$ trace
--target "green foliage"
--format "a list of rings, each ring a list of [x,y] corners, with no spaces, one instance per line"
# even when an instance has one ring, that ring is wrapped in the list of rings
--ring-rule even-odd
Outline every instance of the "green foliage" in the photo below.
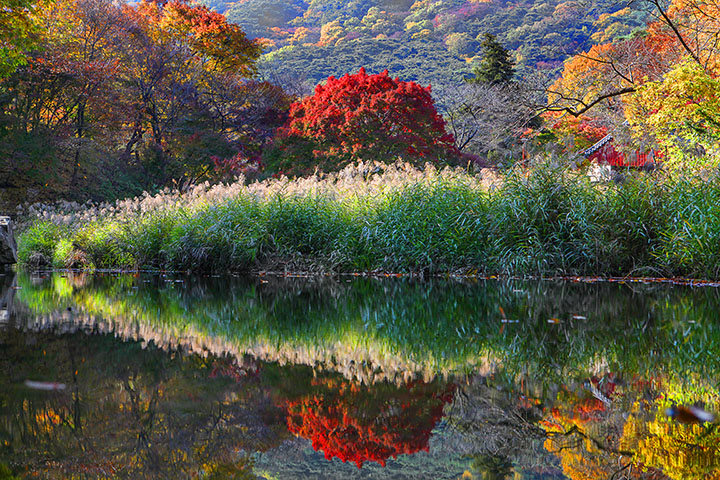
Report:
[[[227,187],[232,193],[228,198],[192,196],[200,203],[192,207],[179,202],[148,213],[108,214],[108,218],[77,222],[70,228],[38,220],[19,237],[19,256],[22,263],[72,264],[108,268],[160,268],[209,271],[243,271],[283,266],[344,271],[454,272],[476,270],[487,274],[695,276],[720,279],[720,179],[705,181],[693,177],[628,174],[623,184],[594,185],[581,173],[543,166],[528,171],[510,171],[491,193],[470,175],[458,173],[438,175],[430,166],[424,175],[405,171],[406,180],[384,179],[398,173],[372,174],[366,167],[348,169],[326,180],[268,181],[257,185]],[[348,184],[342,183],[353,175],[361,177]]]
[[[469,80],[471,82],[493,84],[505,84],[511,82],[515,74],[514,70],[513,61],[509,53],[496,39],[494,35],[486,33],[481,44],[483,57],[478,67],[475,68],[473,78]]]
[[[383,200],[374,205],[358,238],[359,243],[355,248],[359,260],[365,260],[353,266],[357,268],[378,268],[377,259],[384,259],[381,268],[391,271],[424,270],[433,272],[446,270],[451,267],[476,266],[482,265],[484,269],[489,269],[488,234],[488,196],[462,183],[440,181],[436,183],[413,185],[388,194]]]
[[[278,255],[283,256],[296,254],[305,255],[316,255],[322,257],[341,251],[342,246],[341,237],[347,231],[351,219],[343,214],[343,205],[321,196],[308,196],[288,197],[278,196],[266,204],[263,209],[264,213],[263,219],[266,226],[269,245]]]
[[[537,272],[554,273],[570,272],[579,268],[587,272],[597,271],[612,272],[612,265],[607,262],[613,259],[612,253],[597,248],[597,243],[604,240],[600,235],[600,230],[606,220],[600,216],[605,209],[604,196],[585,177],[545,165],[526,174],[520,171],[511,172],[503,186],[495,197],[494,210],[498,214],[492,217],[493,231],[505,231],[500,235],[493,235],[491,240],[499,257],[500,268],[507,273],[524,273],[529,274]]]
[[[521,75],[544,71],[551,75],[557,73],[568,54],[587,47],[597,41],[606,41],[630,34],[634,28],[645,26],[647,12],[642,9],[622,9],[621,5],[605,0],[588,5],[564,1],[480,2],[461,0],[436,1],[432,0],[411,1],[357,0],[346,2],[335,0],[314,0],[291,22],[294,27],[308,29],[303,39],[296,38],[292,28],[288,29],[284,18],[276,25],[277,29],[266,33],[271,45],[263,60],[263,70],[271,74],[282,72],[281,78],[305,79],[309,87],[332,75],[339,76],[363,66],[374,72],[379,72],[387,68],[391,75],[425,84],[446,81],[448,77],[466,76],[480,60],[477,49],[486,32],[495,35],[500,43],[506,46]],[[321,38],[322,30],[333,33],[324,42]],[[249,1],[235,6],[242,11]]]
[[[225,13],[229,21],[236,23],[245,31],[250,38],[271,36],[270,28],[287,29],[291,20],[302,15],[307,5],[303,0],[288,1],[284,0],[250,0],[231,4]]]
[[[2,463],[0,463],[0,480],[18,480],[21,478],[17,476],[14,476],[12,471],[6,464]]]
[[[129,243],[124,236],[120,225],[115,222],[104,222],[96,224],[90,224],[78,230],[73,237],[73,245],[84,258],[84,264],[91,268],[115,268],[126,269],[134,266],[133,258],[129,253],[127,247]]]
[[[58,242],[62,241],[63,237],[67,238],[68,232],[51,222],[41,220],[36,222],[17,237],[18,249],[17,253],[19,262],[24,264],[31,265],[42,264],[49,265],[54,257],[54,253]]]
[[[72,242],[68,239],[61,239],[55,245],[52,256],[52,266],[55,268],[68,268],[72,267],[74,263],[73,261],[74,247]]]
[[[187,270],[221,271],[234,270],[248,270],[253,265],[262,242],[265,225],[258,221],[261,213],[258,203],[251,198],[237,198],[221,205],[212,205],[202,208],[178,222],[166,238],[158,237],[162,245],[155,253],[153,265],[161,266],[172,265],[176,268]],[[156,228],[154,219],[149,219],[148,226]],[[152,251],[146,250],[148,255],[152,255]]]
[[[331,76],[339,77],[349,72],[355,72],[363,66],[369,72],[377,74],[387,69],[391,77],[407,81],[415,81],[425,86],[436,82],[440,79],[460,81],[471,73],[471,68],[466,63],[447,52],[443,45],[419,40],[374,39],[362,37],[351,41],[338,42],[333,46],[295,45],[268,52],[259,62],[259,68],[262,73],[290,79],[302,80],[309,89]]]
[[[34,46],[35,42],[36,27],[33,15],[35,8],[41,8],[41,2],[35,2],[31,0],[1,0],[0,5],[0,79],[10,74],[18,67],[26,63],[27,50]]]
[[[102,323],[103,328],[133,336],[140,325],[146,340],[167,345],[186,345],[207,353],[229,353],[240,357],[247,352],[263,352],[264,359],[284,363],[304,362],[312,366],[370,376],[381,364],[385,378],[402,377],[410,370],[439,374],[465,374],[495,359],[514,379],[520,371],[539,382],[566,382],[569,374],[590,375],[597,373],[596,360],[601,357],[610,365],[641,376],[658,374],[660,369],[684,382],[714,383],[720,363],[720,325],[716,323],[718,292],[715,288],[687,288],[660,284],[576,283],[524,281],[484,281],[392,279],[361,278],[351,282],[323,279],[233,278],[164,277],[140,275],[59,277],[39,282],[26,274],[19,275],[16,301],[28,306],[32,314],[48,316],[71,305],[76,312],[116,323]],[[520,322],[501,324],[500,306],[508,319]],[[119,359],[106,358],[109,369],[117,368]],[[297,388],[308,388],[310,382],[298,382]],[[149,355],[145,360],[149,368],[154,365]],[[549,318],[558,318],[560,323],[548,323]]]

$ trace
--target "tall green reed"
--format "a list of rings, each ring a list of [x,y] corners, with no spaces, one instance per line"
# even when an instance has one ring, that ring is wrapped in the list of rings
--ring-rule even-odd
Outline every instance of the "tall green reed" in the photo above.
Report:
[[[626,173],[623,183],[594,183],[581,172],[546,165],[527,170],[515,170],[491,181],[457,170],[438,171],[429,166],[423,171],[397,165],[375,174],[362,165],[320,178],[269,180],[249,185],[202,186],[185,194],[167,192],[124,201],[114,206],[77,208],[71,215],[40,213],[19,238],[22,263],[51,263],[57,267],[147,268],[204,271],[243,271],[283,267],[335,271],[472,272],[529,275],[631,275],[720,277],[720,180],[668,174]]]

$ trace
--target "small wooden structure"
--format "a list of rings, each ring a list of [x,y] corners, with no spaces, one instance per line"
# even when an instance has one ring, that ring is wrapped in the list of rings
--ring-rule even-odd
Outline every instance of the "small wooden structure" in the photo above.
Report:
[[[8,265],[17,263],[17,248],[14,236],[13,227],[10,217],[4,216],[0,216],[0,265]]]
[[[654,151],[647,152],[638,150],[627,153],[621,152],[616,149],[612,142],[613,138],[612,134],[608,134],[583,152],[583,155],[590,160],[599,163],[607,164],[613,167],[625,167],[638,168],[649,167],[657,163],[663,157],[662,152]]]

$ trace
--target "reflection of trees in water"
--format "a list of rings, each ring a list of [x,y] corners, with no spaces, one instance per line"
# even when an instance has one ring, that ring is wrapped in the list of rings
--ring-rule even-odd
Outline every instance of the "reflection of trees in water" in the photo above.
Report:
[[[431,432],[443,415],[443,407],[452,397],[454,385],[438,380],[428,383],[418,380],[402,384],[379,382],[369,385],[349,380],[338,374],[322,373],[311,374],[309,367],[297,367],[286,368],[286,374],[276,385],[279,404],[287,410],[287,424],[290,432],[312,441],[314,450],[322,451],[328,460],[336,457],[345,462],[355,463],[359,469],[366,462],[377,462],[384,467],[387,459],[428,449]]]
[[[567,386],[561,390],[552,409],[547,410],[541,424],[548,436],[544,446],[561,460],[563,472],[573,480],[602,478],[621,479],[653,479],[696,480],[720,477],[720,434],[715,432],[715,425],[682,425],[665,415],[665,410],[675,398],[717,398],[717,387],[710,385],[685,391],[686,386],[669,378],[657,377],[648,380],[635,376],[624,379],[611,373],[601,378],[594,377],[584,382],[582,388],[571,388]],[[718,406],[715,400],[713,410]]]
[[[661,285],[575,285],[544,282],[456,283],[364,280],[353,283],[267,279],[235,284],[225,279],[207,281],[189,278],[175,284],[169,277],[54,277],[44,280],[21,276],[15,302],[18,319],[28,328],[52,331],[67,327],[67,336],[77,329],[110,332],[128,339],[140,338],[169,350],[188,349],[206,353],[256,353],[260,358],[309,365],[319,372],[333,370],[370,384],[391,379],[398,386],[416,378],[432,379],[440,372],[466,372],[484,365],[488,374],[504,368],[511,383],[523,376],[536,378],[543,388],[526,394],[553,406],[581,406],[577,399],[558,397],[570,377],[582,378],[618,365],[635,373],[686,372],[714,384],[720,367],[720,324],[716,323],[719,289],[674,289]],[[625,416],[631,407],[614,399],[607,411],[596,411],[591,421],[578,425],[567,424],[552,434],[535,430],[538,405],[526,404],[506,391],[476,380],[460,389],[452,405],[449,423],[457,434],[458,451],[479,457],[478,464],[503,475],[504,459],[510,459],[516,469],[539,471],[542,464],[561,469],[557,459],[538,446],[550,436],[565,467],[581,478],[594,474],[641,477],[655,475],[634,467],[619,471],[626,464],[622,451],[635,452],[637,461],[671,470],[671,460],[685,443],[692,445],[693,457],[714,467],[717,455],[689,432],[656,426],[661,435],[642,429],[646,444],[617,445],[630,439]],[[135,415],[134,433],[150,439],[150,449],[161,422],[183,424],[178,411],[162,413],[168,400],[166,384],[182,377],[174,373],[158,377],[157,399],[153,400],[155,383],[150,383],[146,374],[135,380],[123,372],[113,386],[125,396],[106,407],[124,405],[123,415]],[[70,388],[57,399],[57,409],[25,421],[70,431],[70,425],[84,424],[74,419],[72,376],[64,377]],[[243,412],[234,399],[237,410],[224,408],[217,428],[252,419],[231,416]],[[186,446],[191,440],[165,432],[164,437]],[[152,455],[140,448],[145,463],[152,465]],[[675,470],[691,475],[692,464]],[[206,419],[218,416],[203,406]],[[90,398],[88,392],[79,389],[79,399]],[[134,408],[130,390],[138,392]],[[227,365],[229,377],[239,373]],[[481,363],[492,355],[496,363]],[[67,433],[67,442],[80,441]],[[652,412],[665,407],[653,403]],[[85,420],[89,412],[79,409]]]
[[[198,357],[167,353],[132,343],[125,344],[107,336],[95,336],[90,342],[85,335],[24,334],[15,330],[1,331],[4,353],[0,359],[0,404],[4,405],[0,413],[0,462],[50,478],[67,478],[73,476],[131,478],[187,478],[203,474],[210,478],[244,478],[252,465],[244,453],[271,448],[288,436],[283,423],[265,423],[273,417],[264,413],[273,408],[268,397],[252,379],[211,379],[212,362]],[[63,382],[66,389],[52,392],[38,392],[22,387],[22,381],[29,379]]]
[[[720,429],[716,430],[716,425],[682,425],[667,417],[664,412],[673,397],[683,398],[679,388],[659,379],[650,382],[633,376],[626,381],[617,375],[609,374],[599,378],[571,380],[555,389],[556,396],[547,407],[524,395],[534,387],[525,381],[517,385],[511,380],[497,376],[469,378],[465,384],[460,382],[452,402],[446,409],[445,427],[455,434],[453,449],[472,457],[474,470],[484,479],[502,479],[528,474],[533,478],[612,479],[660,480],[665,479],[682,480],[720,478]],[[716,387],[708,387],[711,397],[717,395]],[[720,406],[715,402],[710,409],[716,411]],[[701,396],[697,389],[693,395]]]
[[[476,454],[474,457],[470,467],[475,471],[480,473],[482,480],[504,480],[510,478],[514,473],[514,468],[512,463],[509,458],[505,457],[486,454]]]
[[[465,385],[459,384],[452,402],[446,409],[446,427],[459,435],[453,448],[473,458],[473,463],[484,479],[505,479],[514,471],[527,470],[537,472],[559,473],[557,462],[542,446],[547,433],[537,424],[542,417],[542,408],[538,403],[504,388],[493,382],[487,377],[472,377]]]
[[[671,287],[664,285],[503,281],[419,281],[411,279],[358,279],[348,282],[326,279],[245,279],[156,276],[121,276],[55,275],[43,280],[21,274],[17,305],[30,312],[31,321],[44,315],[49,323],[86,323],[90,329],[99,323],[109,331],[165,345],[240,357],[245,353],[269,361],[283,361],[325,368],[370,383],[387,379],[401,383],[418,376],[429,382],[437,374],[465,373],[487,367],[491,360],[510,369],[526,369],[531,375],[557,381],[577,371],[596,373],[615,363],[637,371],[660,365],[673,370],[720,371],[720,357],[711,353],[720,350],[720,326],[714,320],[720,300],[720,290]],[[512,323],[501,323],[502,311]],[[690,345],[675,340],[689,336]],[[72,305],[72,314],[63,310]],[[687,355],[689,349],[700,354]]]

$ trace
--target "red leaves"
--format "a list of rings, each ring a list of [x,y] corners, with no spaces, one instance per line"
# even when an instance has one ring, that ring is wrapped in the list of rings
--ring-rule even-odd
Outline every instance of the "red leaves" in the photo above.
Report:
[[[395,160],[399,155],[408,160],[419,159],[446,160],[458,154],[453,145],[453,137],[446,132],[444,121],[435,109],[429,86],[424,88],[414,82],[406,82],[390,78],[387,71],[376,75],[368,75],[362,67],[355,75],[347,74],[340,78],[329,77],[325,85],[318,85],[313,95],[291,105],[288,125],[278,133],[286,141],[296,136],[317,143],[316,155],[320,157],[339,156],[339,163],[355,160]]]
[[[367,386],[353,384],[346,380],[321,379],[316,382],[314,394],[287,402],[289,430],[295,434],[311,440],[314,450],[322,450],[328,460],[335,457],[355,463],[360,468],[365,461],[374,461],[384,466],[387,458],[428,449],[430,433],[443,414],[443,405],[452,399],[453,386],[448,386],[443,389],[436,385],[419,381],[398,387],[386,384]]]

